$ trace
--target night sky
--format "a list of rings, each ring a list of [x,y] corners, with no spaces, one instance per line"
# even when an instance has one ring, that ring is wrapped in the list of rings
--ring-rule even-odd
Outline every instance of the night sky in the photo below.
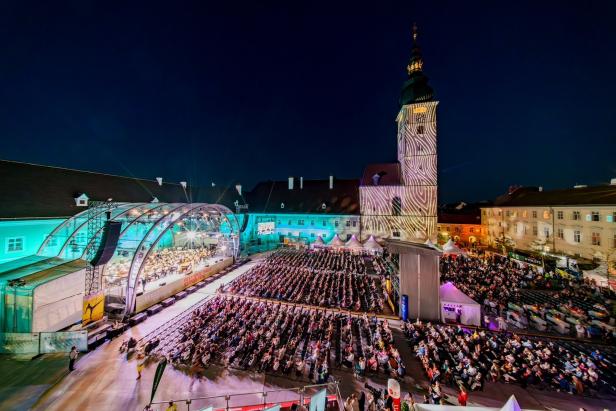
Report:
[[[205,2],[93,2],[78,0],[61,5],[57,2],[1,2],[0,11],[0,158],[126,175],[205,184],[241,182],[247,189],[259,180],[284,179],[289,176],[359,178],[366,164],[395,161],[397,103],[411,48],[410,26],[417,21],[427,74],[439,102],[439,201],[492,199],[514,183],[554,188],[607,182],[616,175],[616,41],[616,2],[514,1],[372,2],[368,5],[288,2],[273,5],[255,1],[214,7]]]

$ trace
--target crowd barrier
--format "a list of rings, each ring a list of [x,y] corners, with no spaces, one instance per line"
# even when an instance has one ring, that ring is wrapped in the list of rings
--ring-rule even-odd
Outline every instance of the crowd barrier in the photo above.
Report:
[[[33,355],[50,353],[69,352],[74,345],[78,350],[83,352],[87,351],[87,331],[77,331],[73,332],[50,332],[28,333],[0,333],[0,354],[24,354]]]

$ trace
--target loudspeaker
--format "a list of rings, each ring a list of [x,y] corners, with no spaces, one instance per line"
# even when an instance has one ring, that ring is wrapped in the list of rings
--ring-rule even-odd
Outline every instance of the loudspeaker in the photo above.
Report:
[[[91,265],[96,266],[106,264],[114,255],[118,242],[121,231],[122,223],[117,221],[113,221],[107,220],[104,226],[100,244],[96,254],[92,260],[90,261]]]

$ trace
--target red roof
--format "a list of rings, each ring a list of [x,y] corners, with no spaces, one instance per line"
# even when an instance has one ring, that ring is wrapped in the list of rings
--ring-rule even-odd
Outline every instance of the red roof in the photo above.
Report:
[[[380,164],[370,164],[365,169],[361,181],[361,186],[388,185],[401,185],[402,181],[399,163],[382,163]],[[376,178],[372,178],[376,175],[379,176],[377,185],[375,184]]]

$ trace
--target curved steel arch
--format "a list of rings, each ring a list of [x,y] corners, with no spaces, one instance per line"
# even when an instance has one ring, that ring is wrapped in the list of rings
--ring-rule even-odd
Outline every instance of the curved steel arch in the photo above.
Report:
[[[40,254],[47,245],[51,239],[55,235],[62,229],[68,225],[71,221],[75,221],[76,219],[85,215],[86,217],[89,210],[87,209],[69,218],[62,223],[51,232],[43,242],[37,251],[37,254]],[[67,238],[62,247],[61,250],[63,250],[68,242],[74,235],[78,231],[91,219],[86,218],[84,222],[76,227],[70,234]],[[96,216],[103,214],[106,210],[101,210],[101,212],[96,214]],[[119,206],[122,206],[128,203],[119,203]],[[95,216],[91,217],[94,218]]]
[[[235,216],[228,208],[217,204],[199,203],[183,205],[188,208],[182,211],[181,214],[174,218],[170,212],[166,217],[171,217],[166,221],[158,220],[155,225],[169,223],[153,239],[148,237],[154,232],[154,225],[146,234],[138,247],[132,260],[127,281],[127,286],[125,312],[127,315],[133,312],[133,308],[135,304],[135,289],[144,267],[144,263],[148,258],[165,233],[174,226],[176,222],[183,220],[185,217],[198,210],[211,210],[215,211],[228,222],[232,231],[232,234],[236,234],[236,241],[239,241],[239,233],[237,232],[239,225],[235,217],[236,226],[235,230],[226,213],[228,212]],[[145,242],[152,240],[148,247],[147,251],[138,259],[139,253],[137,252]],[[234,252],[235,257],[239,247],[235,247]]]
[[[112,218],[113,219],[118,218],[129,211],[148,203],[123,203],[113,210],[120,210],[124,208],[124,207],[128,207]],[[88,219],[87,221],[75,230],[68,238],[58,253],[58,257],[64,252],[69,245],[70,240],[76,236],[83,226],[83,225],[87,224]],[[99,232],[101,232],[105,227],[101,227],[93,236],[88,242],[84,248],[82,255],[80,257],[81,259],[85,255],[88,248],[92,246]],[[103,210],[103,214],[104,212],[107,210]],[[97,216],[101,214],[100,212]]]
[[[126,203],[132,206],[126,209],[111,219],[120,218],[135,209],[151,203]],[[88,249],[93,246],[96,238],[96,234],[88,243],[84,248],[81,258],[83,258],[86,254]],[[120,236],[125,232],[126,228],[128,228],[134,221],[146,213],[142,213],[132,221],[121,231]],[[66,243],[60,251],[59,255],[63,252],[67,245]],[[102,227],[97,233],[102,231]],[[115,208],[117,209],[121,207]]]

